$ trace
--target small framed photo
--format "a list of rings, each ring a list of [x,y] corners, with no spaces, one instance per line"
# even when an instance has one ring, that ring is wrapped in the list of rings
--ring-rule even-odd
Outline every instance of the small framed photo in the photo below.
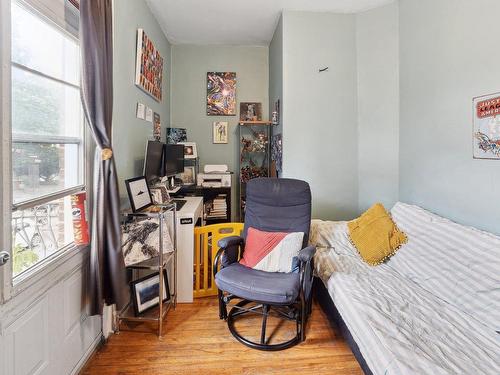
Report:
[[[136,280],[131,283],[132,295],[132,299],[134,306],[135,314],[138,315],[149,309],[153,308],[159,304],[159,272],[157,272]],[[164,268],[163,271],[163,281],[164,285],[163,290],[163,295],[162,302],[168,301],[171,298],[168,281],[167,272]]]
[[[153,205],[153,203],[150,190],[146,180],[145,176],[141,176],[126,180],[125,181],[126,187],[131,206],[133,212],[141,211]]]
[[[178,144],[183,144],[184,146],[184,158],[187,159],[196,159],[197,157],[197,150],[196,143],[194,142],[178,142]]]
[[[261,121],[262,119],[262,103],[252,102],[241,102],[240,105],[240,121]]]
[[[228,142],[228,122],[222,121],[215,121],[217,122],[213,122],[213,143],[216,144],[227,144]]]
[[[196,183],[196,178],[195,167],[193,166],[187,166],[189,167],[184,167],[184,172],[180,174],[180,179],[182,180],[182,184],[185,185],[192,185]]]
[[[164,204],[169,202],[170,200],[170,196],[168,192],[167,187],[164,185],[157,185],[159,186],[155,186],[150,189],[154,204]]]

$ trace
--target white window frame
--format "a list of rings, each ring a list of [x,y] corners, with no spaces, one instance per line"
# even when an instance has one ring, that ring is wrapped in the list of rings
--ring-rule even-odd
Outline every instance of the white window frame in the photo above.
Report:
[[[15,67],[29,72],[79,89],[79,87],[58,79],[33,70],[11,61],[11,0],[5,1],[1,0],[0,5],[0,118],[1,123],[0,162],[0,251],[7,251],[11,256],[9,262],[0,268],[0,304],[5,302],[45,277],[80,251],[89,251],[85,248],[70,243],[18,275],[13,276],[12,241],[12,212],[46,203],[79,192],[86,191],[88,212],[90,211],[92,201],[89,187],[91,186],[92,178],[91,168],[95,146],[87,127],[84,122],[82,138],[53,136],[33,137],[39,143],[45,142],[63,144],[83,143],[80,154],[83,159],[83,170],[81,174],[82,181],[79,185],[15,204],[13,204],[12,177],[12,148],[13,140],[11,120],[11,91],[12,79],[11,68]],[[33,0],[15,0],[28,7],[31,7]],[[21,140],[29,140],[28,137],[23,136]],[[37,6],[35,10],[46,10]]]

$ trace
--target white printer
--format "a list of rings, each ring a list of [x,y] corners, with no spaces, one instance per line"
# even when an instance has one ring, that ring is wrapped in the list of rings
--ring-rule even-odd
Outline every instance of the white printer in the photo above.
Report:
[[[204,173],[199,173],[197,177],[197,186],[218,188],[223,187],[231,187],[231,172],[228,171],[228,165],[205,165],[204,169]]]

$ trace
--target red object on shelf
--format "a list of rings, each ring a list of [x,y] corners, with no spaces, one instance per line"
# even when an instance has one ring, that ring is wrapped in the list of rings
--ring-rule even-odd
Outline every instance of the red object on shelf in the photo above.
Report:
[[[78,245],[85,245],[89,244],[89,237],[88,222],[86,218],[87,214],[86,207],[86,192],[71,195],[72,214],[74,234],[74,243]]]

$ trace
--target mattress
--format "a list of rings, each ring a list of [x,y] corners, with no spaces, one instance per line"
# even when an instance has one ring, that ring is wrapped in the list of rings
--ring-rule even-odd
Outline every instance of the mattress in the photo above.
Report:
[[[373,374],[500,374],[500,301],[500,238],[488,233],[459,225],[415,206],[399,203],[390,211],[396,223],[407,234],[409,241],[387,262],[374,268],[363,262],[349,241],[345,222],[312,221],[311,242],[319,247],[315,261],[315,272],[324,282],[332,299]]]

